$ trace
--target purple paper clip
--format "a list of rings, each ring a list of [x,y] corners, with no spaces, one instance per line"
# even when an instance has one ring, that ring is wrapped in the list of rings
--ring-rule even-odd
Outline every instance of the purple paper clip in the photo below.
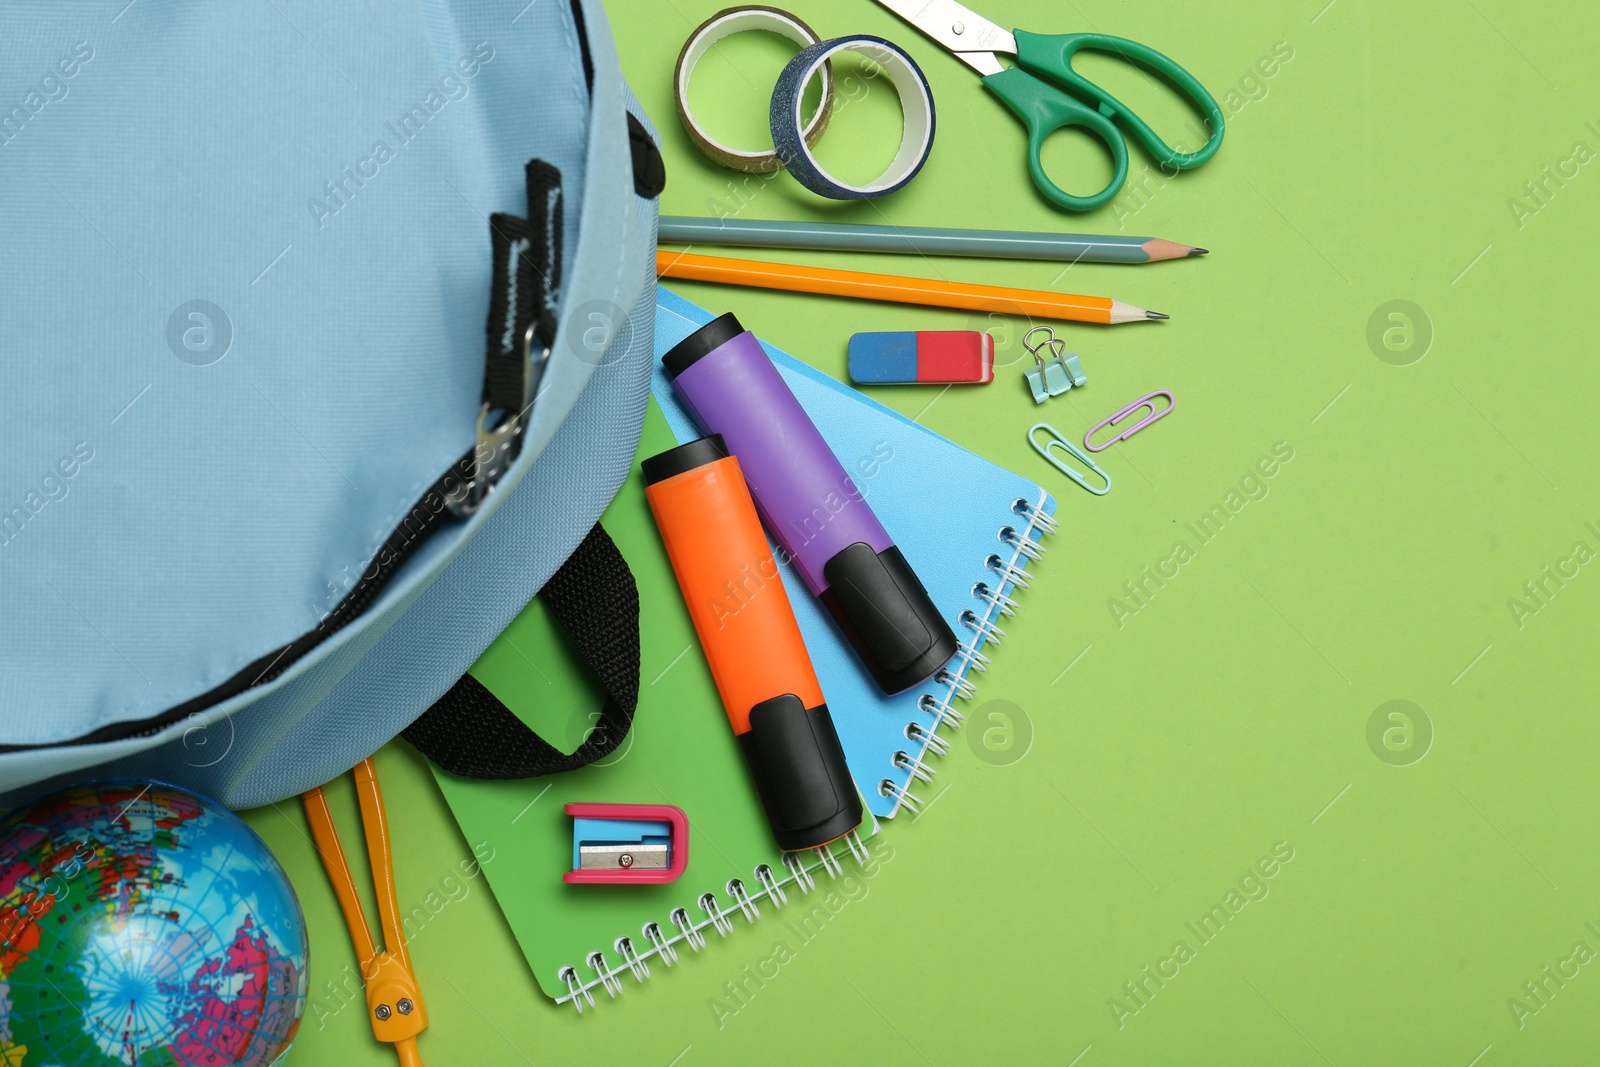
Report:
[[[1175,406],[1175,397],[1167,390],[1156,390],[1130,404],[1109,417],[1096,424],[1084,436],[1084,447],[1091,452],[1101,452],[1117,442],[1128,438],[1172,411]],[[1095,432],[1105,427],[1113,427],[1137,411],[1146,407],[1150,408],[1150,414],[1114,437],[1099,445],[1092,444],[1091,439]],[[1154,397],[1166,397],[1168,404],[1163,408],[1157,409]]]

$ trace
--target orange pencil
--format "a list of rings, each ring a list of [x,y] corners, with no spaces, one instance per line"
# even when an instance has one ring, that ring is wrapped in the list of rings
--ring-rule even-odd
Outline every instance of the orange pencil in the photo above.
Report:
[[[1161,313],[1149,311],[1115,299],[824,268],[664,251],[657,251],[657,273],[663,277],[930,306],[1021,314],[1050,319],[1110,324],[1169,318]]]

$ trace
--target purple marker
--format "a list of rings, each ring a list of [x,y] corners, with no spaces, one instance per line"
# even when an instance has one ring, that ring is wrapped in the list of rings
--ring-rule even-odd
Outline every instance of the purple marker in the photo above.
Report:
[[[755,338],[732,314],[724,314],[690,335],[662,358],[680,398],[706,434],[721,434],[731,454],[737,457],[761,517],[814,595],[818,596],[883,691],[900,692],[933,675],[958,649],[958,641],[927,592]]]

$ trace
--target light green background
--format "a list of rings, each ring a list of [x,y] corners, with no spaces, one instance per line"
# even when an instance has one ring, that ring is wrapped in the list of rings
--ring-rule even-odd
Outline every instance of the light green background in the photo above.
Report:
[[[851,266],[1115,296],[1172,314],[1169,324],[1065,329],[1091,384],[1036,410],[1021,387],[1017,324],[999,322],[1001,370],[988,388],[878,390],[874,395],[982,454],[1052,485],[1065,522],[928,797],[928,815],[886,828],[893,859],[806,944],[776,926],[749,927],[581,1019],[540,996],[481,879],[424,925],[412,948],[433,1021],[421,1044],[428,1063],[1049,1063],[1500,1064],[1584,1062],[1600,1041],[1600,962],[1587,963],[1518,1024],[1507,1003],[1583,943],[1600,952],[1595,786],[1600,562],[1556,583],[1541,572],[1571,558],[1576,541],[1598,552],[1592,246],[1600,225],[1600,161],[1530,201],[1523,185],[1600,140],[1600,13],[1590,4],[1305,2],[1184,4],[984,0],[983,14],[1033,31],[1105,30],[1162,47],[1230,102],[1227,143],[1207,167],[1083,218],[1056,214],[1026,184],[1020,131],[965,67],[867,0],[797,0],[796,8],[823,36],[869,32],[903,43],[926,69],[939,105],[937,144],[925,172],[894,198],[847,207],[819,202],[784,177],[748,187],[744,216],[1133,232],[1209,246],[1208,259],[1138,268],[858,257]],[[695,215],[734,201],[730,179],[687,145],[670,103],[676,49],[716,1],[612,2],[624,69],[661,130],[669,176],[663,209]],[[846,335],[857,330],[962,327],[964,314],[684,285],[697,303],[728,309],[782,348],[842,376]],[[379,756],[394,823],[401,901],[419,905],[468,852],[419,757],[398,743]],[[1179,397],[1172,417],[1104,455],[1117,488],[1093,499],[1059,477],[1025,446],[1025,429],[1042,415],[1070,436],[1154,387]],[[293,803],[250,816],[291,869],[312,926],[316,1003],[351,960],[348,940]],[[728,136],[757,137],[780,51],[747,40],[709,61],[695,99]],[[896,111],[886,85],[858,79],[823,143],[823,157],[860,178],[882,161]],[[329,1018],[308,1014],[295,1064],[391,1064],[355,1005]],[[1368,347],[1368,319],[1394,299],[1423,308],[1433,339],[1423,359],[1396,367]],[[1206,945],[1188,930],[1278,843],[1294,855]],[[1208,543],[1187,530],[1279,443],[1294,453]],[[708,1004],[782,937],[794,956],[719,1027]],[[1368,745],[1368,719],[1389,700],[1413,701],[1432,728],[1430,749],[1406,748],[1403,729]],[[1193,556],[1118,625],[1107,605],[1183,540]],[[1123,990],[1182,941],[1195,953],[1142,1007]],[[1080,144],[1050,154],[1087,191],[1103,165]],[[1251,74],[1281,41],[1293,54],[1267,78]],[[342,782],[334,796],[354,840],[353,800]],[[1545,579],[1542,605],[1522,587]],[[1113,997],[1139,1012],[1115,1019]],[[1515,618],[1512,597],[1539,609]]]

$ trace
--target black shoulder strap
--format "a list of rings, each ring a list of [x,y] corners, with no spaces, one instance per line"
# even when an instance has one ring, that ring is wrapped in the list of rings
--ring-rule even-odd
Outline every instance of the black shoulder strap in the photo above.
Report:
[[[568,755],[541,739],[472,675],[465,675],[402,734],[406,739],[446,771],[466,777],[492,779],[521,779],[576,769],[608,756],[625,739],[637,707],[640,661],[639,604],[637,588],[628,565],[603,527],[596,524],[538,594],[601,682],[607,696],[598,724],[578,750]]]

